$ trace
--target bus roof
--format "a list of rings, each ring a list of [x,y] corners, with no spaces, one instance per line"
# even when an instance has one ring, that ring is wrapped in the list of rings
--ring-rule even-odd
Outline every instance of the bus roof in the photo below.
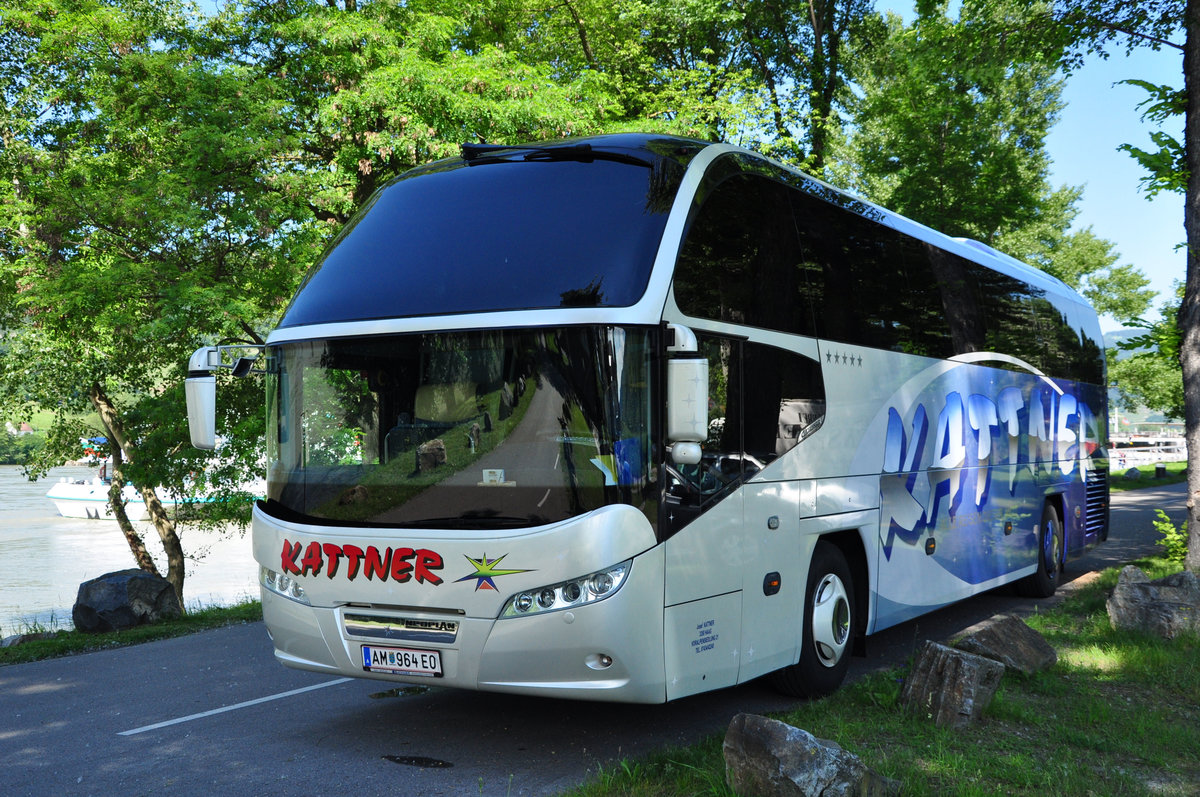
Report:
[[[1057,301],[1091,309],[1080,295],[1055,277],[977,241],[950,237],[750,151],[727,145],[652,134],[620,134],[513,146],[464,145],[462,156],[417,167],[384,185],[334,239],[309,272],[270,340],[429,328],[428,317],[440,317],[447,328],[534,322],[526,314],[553,311],[555,324],[574,317],[579,324],[607,318],[619,323],[655,323],[665,300],[670,278],[652,277],[652,271],[669,271],[674,252],[662,255],[663,245],[677,246],[705,169],[723,153],[739,153],[795,175],[817,197],[849,209],[868,208],[871,219],[1040,289]],[[498,314],[485,321],[479,314]]]

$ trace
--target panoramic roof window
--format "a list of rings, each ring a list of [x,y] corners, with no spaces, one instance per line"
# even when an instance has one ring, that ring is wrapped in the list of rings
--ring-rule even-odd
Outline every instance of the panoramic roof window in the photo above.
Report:
[[[409,173],[383,187],[341,233],[310,272],[281,322],[282,327],[372,319],[508,310],[634,305],[644,293],[669,210],[691,152],[680,152],[678,140],[665,158],[652,150],[658,141],[642,138],[643,149],[597,150],[585,157],[543,157],[548,148],[536,149],[537,157],[521,157],[522,148],[468,162],[442,162]]]

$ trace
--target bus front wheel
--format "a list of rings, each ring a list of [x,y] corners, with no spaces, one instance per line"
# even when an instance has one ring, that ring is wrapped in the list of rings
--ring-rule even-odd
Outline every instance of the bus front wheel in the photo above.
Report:
[[[1054,505],[1048,502],[1044,506],[1038,534],[1038,569],[1019,584],[1020,592],[1027,597],[1043,598],[1052,596],[1057,588],[1063,571],[1064,537],[1063,524]]]
[[[803,608],[804,613],[800,655],[797,663],[772,673],[772,683],[780,692],[797,697],[818,697],[835,691],[843,681],[849,665],[856,614],[852,574],[844,555],[838,547],[828,541],[818,541],[814,549],[809,571]]]

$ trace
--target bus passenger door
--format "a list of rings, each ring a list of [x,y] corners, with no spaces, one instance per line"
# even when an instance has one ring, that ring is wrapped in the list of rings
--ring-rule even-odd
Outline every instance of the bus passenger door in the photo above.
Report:
[[[743,520],[742,456],[740,404],[730,400],[730,394],[740,390],[737,364],[742,354],[740,341],[701,334],[698,349],[709,362],[709,435],[702,445],[702,461],[691,466],[675,462],[667,455],[661,523],[669,537],[665,542],[665,573],[664,648],[668,700],[734,684],[738,677],[745,532]]]

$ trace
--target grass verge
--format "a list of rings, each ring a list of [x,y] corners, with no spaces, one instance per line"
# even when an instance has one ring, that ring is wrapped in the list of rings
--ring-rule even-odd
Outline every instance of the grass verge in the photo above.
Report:
[[[798,704],[794,711],[772,716],[839,744],[861,757],[869,767],[904,784],[904,795],[1200,795],[1200,636],[1167,641],[1111,629],[1105,609],[1107,594],[1115,584],[1118,570],[1109,570],[1058,606],[1026,619],[1058,651],[1058,665],[1028,679],[1009,673],[979,723],[965,730],[943,730],[905,712],[898,702],[905,668],[872,674],[825,699]],[[725,783],[721,733],[692,746],[606,767],[569,795],[576,797],[696,795],[734,795]],[[1159,558],[1135,562],[1156,577],[1178,569]]]
[[[1150,488],[1185,482],[1187,462],[1171,462],[1166,464],[1166,475],[1162,478],[1154,478],[1154,465],[1137,467],[1141,477],[1137,479],[1127,479],[1126,475],[1131,468],[1123,470],[1113,470],[1110,476],[1110,492],[1118,492],[1146,488]]]
[[[34,626],[27,627],[17,633],[46,635],[46,638],[31,639],[15,646],[0,648],[0,665],[21,663],[131,645],[189,634],[230,625],[262,620],[261,603],[257,600],[249,600],[229,607],[213,607],[191,610],[185,615],[177,619],[115,632],[92,634],[71,630],[50,631]]]

